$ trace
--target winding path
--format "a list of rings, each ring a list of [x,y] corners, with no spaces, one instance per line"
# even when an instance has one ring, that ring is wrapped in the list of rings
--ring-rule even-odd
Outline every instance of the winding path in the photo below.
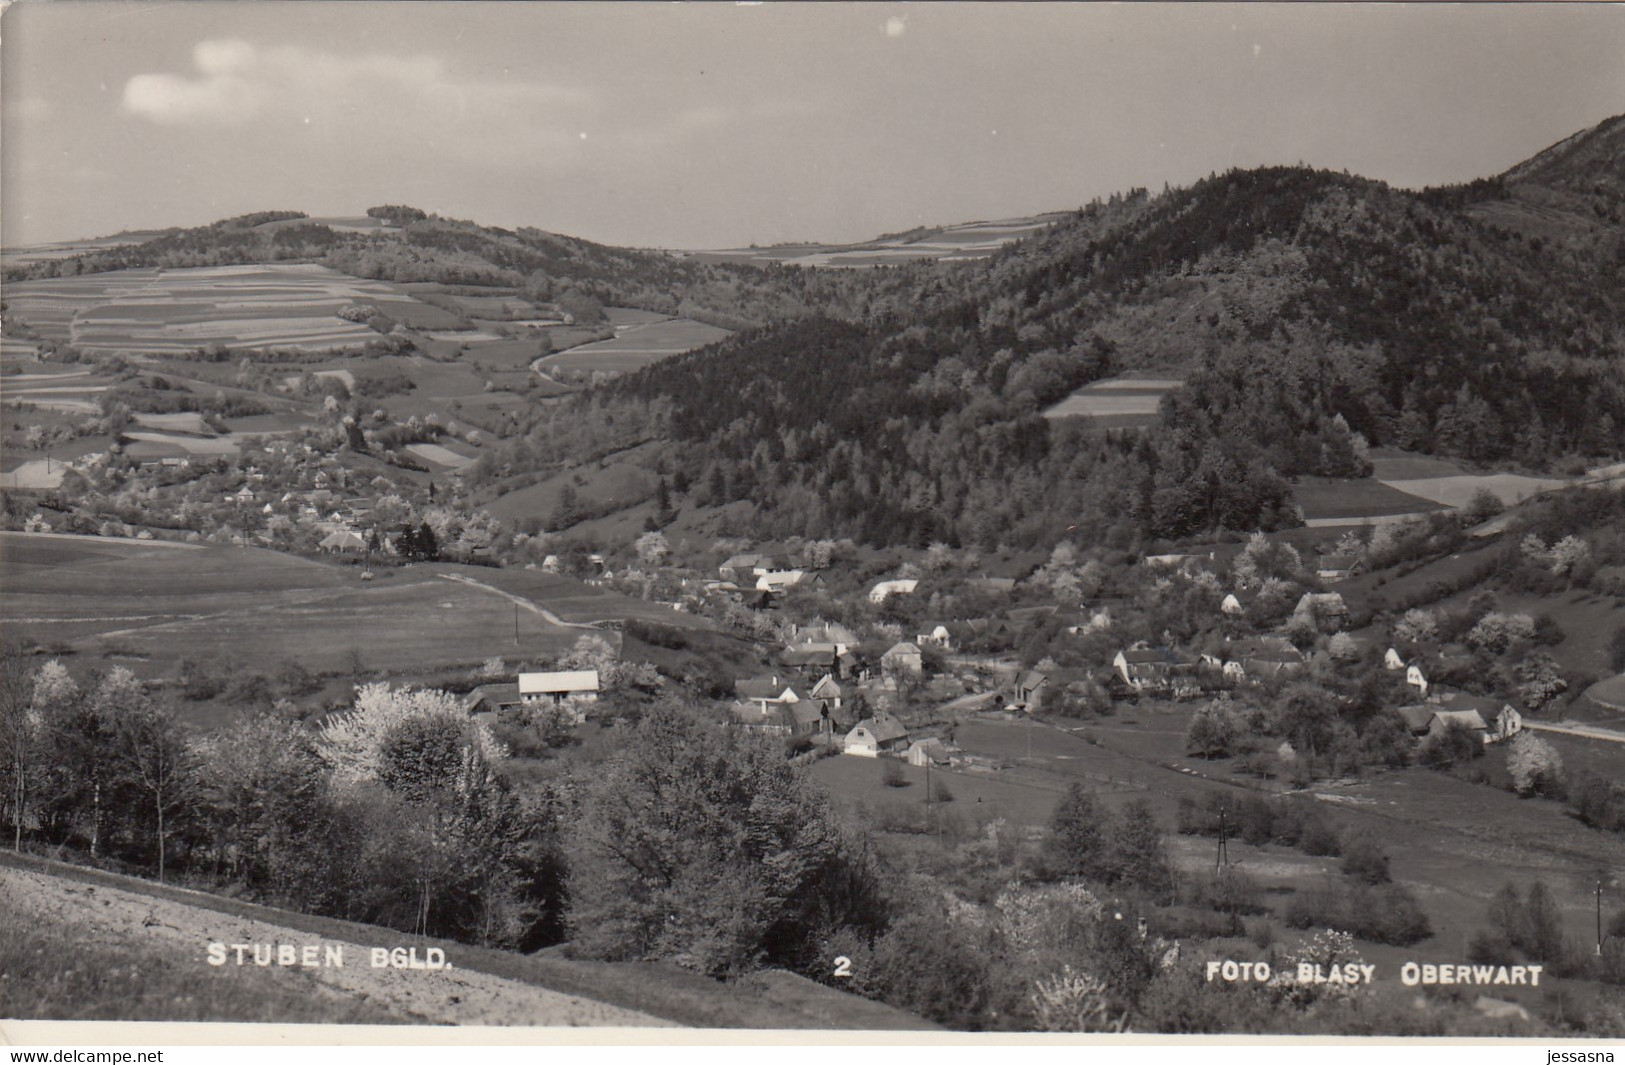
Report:
[[[566,628],[583,629],[598,633],[604,632],[598,626],[592,623],[571,622],[564,620],[553,612],[529,599],[516,594],[507,592],[469,577],[459,574],[440,573],[438,577],[472,587],[479,590],[500,596],[531,612],[540,616],[553,625]]]

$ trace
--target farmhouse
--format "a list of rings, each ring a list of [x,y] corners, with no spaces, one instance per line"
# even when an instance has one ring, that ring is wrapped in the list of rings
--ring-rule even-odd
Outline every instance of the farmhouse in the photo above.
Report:
[[[342,552],[364,551],[367,545],[366,540],[353,530],[347,529],[333,531],[320,542],[319,546],[323,551]]]
[[[558,703],[572,698],[584,701],[595,701],[601,688],[598,670],[521,673],[518,678],[518,689],[523,702],[530,703],[550,699]]]
[[[947,625],[940,623],[927,626],[925,631],[916,636],[915,643],[934,646],[941,650],[952,652],[955,648],[955,642],[952,634]]]
[[[1035,713],[1038,708],[1048,681],[1047,675],[1034,669],[1019,674],[1014,685],[1014,703]]]
[[[523,701],[517,682],[485,685],[475,688],[465,696],[462,707],[465,713],[472,715],[477,713],[498,711],[521,705]]]
[[[1137,691],[1166,689],[1173,686],[1176,675],[1190,672],[1196,664],[1196,660],[1173,649],[1138,646],[1117,652],[1112,663],[1119,676],[1128,686]]]
[[[908,741],[907,730],[897,719],[886,713],[879,713],[873,717],[862,720],[846,735],[842,753],[863,757],[876,757],[881,753],[906,748]]]
[[[822,578],[808,571],[796,569],[776,571],[765,573],[758,577],[755,587],[760,590],[775,592],[781,592],[798,587],[822,584]]]
[[[821,707],[833,712],[842,708],[844,694],[843,690],[832,674],[826,674],[812,686],[809,693],[810,699]]]
[[[951,766],[953,759],[951,752],[941,741],[935,738],[928,738],[916,741],[908,747],[906,757],[909,764],[919,767],[923,767],[928,765],[945,768]]]
[[[724,561],[719,568],[719,575],[723,580],[736,581],[747,576],[761,577],[773,569],[772,558],[758,554],[737,554]]]
[[[882,669],[889,672],[897,672],[904,671],[918,673],[923,671],[923,662],[921,649],[913,643],[901,642],[894,645],[881,656]]]
[[[777,675],[772,675],[738,680],[735,683],[735,692],[740,701],[757,704],[765,714],[771,707],[797,703],[802,700],[802,696],[789,684]]]
[[[819,623],[801,628],[791,625],[789,647],[822,650],[826,648],[831,649],[837,655],[846,653],[850,648],[859,642],[857,637],[850,629],[838,624]]]
[[[1452,694],[1444,698],[1441,704],[1441,713],[1452,714],[1476,714],[1485,727],[1484,742],[1493,743],[1508,739],[1522,730],[1522,717],[1518,710],[1509,703],[1489,698],[1462,694]]]
[[[869,592],[869,599],[872,603],[881,604],[892,595],[910,595],[914,593],[918,584],[918,579],[898,579],[878,582]]]
[[[1334,583],[1356,575],[1364,570],[1364,560],[1362,555],[1338,553],[1321,556],[1317,566],[1317,575],[1323,582]]]
[[[1294,617],[1307,619],[1323,632],[1337,632],[1342,630],[1348,622],[1349,610],[1340,593],[1306,593],[1301,597],[1294,610]]]

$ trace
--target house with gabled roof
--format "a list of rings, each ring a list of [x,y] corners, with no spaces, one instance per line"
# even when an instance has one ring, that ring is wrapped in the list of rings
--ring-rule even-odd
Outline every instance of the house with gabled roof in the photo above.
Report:
[[[909,764],[919,767],[930,766],[940,768],[949,768],[953,762],[953,752],[940,740],[934,737],[915,741],[907,747],[906,758]]]
[[[800,702],[804,698],[787,679],[776,675],[761,676],[736,680],[734,685],[737,698],[741,701],[760,705],[764,712],[771,706],[780,706]]]
[[[1026,670],[1015,679],[1013,690],[1013,702],[1016,706],[1024,708],[1029,712],[1037,712],[1049,680],[1047,674],[1036,670]]]
[[[882,670],[893,671],[922,672],[924,668],[922,650],[916,645],[909,642],[899,642],[886,651],[881,657]]]
[[[843,753],[861,757],[876,757],[880,754],[906,748],[908,741],[907,729],[892,715],[882,712],[861,721],[848,732],[843,742]]]
[[[523,700],[517,683],[498,683],[478,686],[468,693],[463,699],[462,706],[464,713],[469,714],[498,711],[521,705]]]
[[[1198,659],[1171,648],[1153,648],[1142,644],[1117,652],[1111,663],[1124,683],[1137,691],[1171,688],[1177,675],[1193,671]]]
[[[1491,743],[1509,739],[1523,728],[1521,713],[1510,703],[1503,700],[1459,693],[1444,695],[1436,707],[1441,713],[1476,714],[1484,729],[1484,742]]]
[[[953,634],[946,623],[930,623],[922,627],[924,631],[916,635],[915,640],[917,644],[933,646],[943,651],[952,652],[957,645]]]
[[[1364,553],[1334,553],[1321,556],[1317,564],[1317,575],[1320,580],[1329,583],[1334,583],[1359,574],[1365,570]]]
[[[844,690],[832,674],[826,674],[811,687],[808,694],[811,701],[827,707],[833,711],[841,709],[845,694]]]
[[[1336,592],[1322,593],[1305,592],[1294,608],[1293,617],[1307,618],[1322,632],[1335,633],[1346,627],[1350,612],[1341,594]]]

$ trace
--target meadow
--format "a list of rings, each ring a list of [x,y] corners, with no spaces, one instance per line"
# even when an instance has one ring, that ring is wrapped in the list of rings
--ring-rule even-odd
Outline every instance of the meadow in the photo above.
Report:
[[[1549,490],[1561,487],[1570,482],[1562,479],[1502,473],[1492,474],[1467,474],[1409,479],[1395,479],[1382,481],[1391,488],[1453,508],[1465,507],[1479,491],[1488,491],[1509,506]]]
[[[1307,520],[1424,513],[1440,509],[1441,505],[1429,499],[1402,491],[1387,484],[1371,479],[1351,480],[1309,477],[1302,477],[1293,487],[1293,497]]]
[[[597,370],[626,373],[659,360],[716,342],[730,335],[729,331],[686,319],[677,318],[617,326],[615,338],[581,345],[538,359],[535,365],[545,372],[589,372]]]
[[[994,774],[960,771],[943,774],[955,799],[935,813],[925,813],[923,769],[904,767],[909,787],[887,788],[874,761],[842,756],[815,763],[811,772],[844,802],[869,809],[877,824],[908,833],[931,833],[933,815],[974,825],[988,820],[987,811],[1029,830],[1047,824],[1056,799],[1070,782],[1082,782],[1110,808],[1143,797],[1164,829],[1172,832],[1182,796],[1201,802],[1215,791],[1241,796],[1262,789],[1277,801],[1312,805],[1346,841],[1362,834],[1378,839],[1390,858],[1394,878],[1417,896],[1435,932],[1407,955],[1422,960],[1458,960],[1472,934],[1480,930],[1490,896],[1509,880],[1523,887],[1543,878],[1560,902],[1565,929],[1575,942],[1586,942],[1596,872],[1625,869],[1625,839],[1588,828],[1566,815],[1561,804],[1542,799],[1522,799],[1504,789],[1421,768],[1375,773],[1290,794],[1279,784],[1237,774],[1233,760],[1185,757],[1183,739],[1192,705],[1151,702],[1081,725],[978,718],[959,721],[953,738],[967,752],[994,758],[1009,767]],[[1293,893],[1320,887],[1342,874],[1335,858],[1318,858],[1277,846],[1251,847],[1232,840],[1230,861],[1276,893],[1274,907]],[[1565,737],[1562,747],[1579,768],[1620,766],[1625,748]],[[1192,873],[1212,868],[1214,840],[1172,836],[1167,849],[1174,863]],[[1503,748],[1488,751],[1484,764],[1492,779],[1505,776]],[[1368,959],[1402,960],[1400,950],[1360,944]]]
[[[1157,423],[1162,396],[1182,385],[1182,380],[1170,378],[1116,378],[1092,382],[1043,412],[1046,418],[1084,417],[1102,420],[1103,427],[1118,428],[1145,427]]]

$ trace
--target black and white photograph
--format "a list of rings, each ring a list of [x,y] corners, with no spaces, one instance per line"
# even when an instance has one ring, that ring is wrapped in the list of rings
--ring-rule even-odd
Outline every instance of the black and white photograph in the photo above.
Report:
[[[1526,1040],[1529,1060],[1611,1061],[1625,1035],[1625,4],[12,1],[0,27],[0,1042],[45,1045],[43,1021],[93,1041],[100,1022],[165,1022],[149,1040],[224,1021],[245,1046],[315,1025],[401,1038],[498,1027],[542,1044],[580,1028],[647,1042],[663,1028],[811,1044],[860,1033],[897,1042],[1060,1034],[1101,1047],[1169,1036]]]

